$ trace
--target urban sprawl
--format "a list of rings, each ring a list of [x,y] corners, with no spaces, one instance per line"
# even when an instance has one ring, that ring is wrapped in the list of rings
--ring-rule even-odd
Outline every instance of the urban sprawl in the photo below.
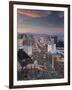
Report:
[[[32,80],[47,79],[53,79],[64,78],[64,39],[63,41],[64,37],[59,35],[60,36],[55,35],[39,34],[27,34],[29,33],[19,34],[18,32],[17,41],[17,79],[20,80]]]

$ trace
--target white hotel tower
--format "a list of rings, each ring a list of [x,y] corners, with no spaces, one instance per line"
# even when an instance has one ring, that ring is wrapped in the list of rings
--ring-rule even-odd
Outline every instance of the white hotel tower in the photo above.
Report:
[[[23,38],[23,49],[28,55],[32,55],[32,43],[30,37],[24,35]]]
[[[49,42],[48,40],[48,49],[47,47],[48,51],[48,52],[53,53],[56,51],[56,44],[54,43],[54,39],[52,37]]]

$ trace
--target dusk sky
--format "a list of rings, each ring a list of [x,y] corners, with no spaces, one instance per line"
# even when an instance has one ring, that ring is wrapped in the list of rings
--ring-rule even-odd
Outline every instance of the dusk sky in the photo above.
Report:
[[[63,35],[64,31],[64,12],[62,11],[57,11],[43,10],[30,10],[26,9],[28,10],[24,9],[18,9],[17,12],[17,29],[19,33],[36,33],[51,34],[59,34]]]

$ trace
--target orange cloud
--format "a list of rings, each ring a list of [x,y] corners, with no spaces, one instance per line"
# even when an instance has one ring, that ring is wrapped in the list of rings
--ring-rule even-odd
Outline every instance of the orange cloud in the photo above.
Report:
[[[39,17],[39,15],[33,12],[25,11],[17,10],[17,14],[18,13],[22,15],[25,15],[31,17]]]
[[[42,13],[40,13],[36,11],[24,10],[19,10],[18,8],[17,13],[23,15],[24,15],[35,18],[37,17],[41,17],[51,15],[52,12],[50,11],[46,11]]]

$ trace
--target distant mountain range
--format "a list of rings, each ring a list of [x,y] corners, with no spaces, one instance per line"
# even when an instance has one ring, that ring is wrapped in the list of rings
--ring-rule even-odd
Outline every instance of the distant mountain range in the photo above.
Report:
[[[18,32],[17,34],[21,35],[25,34],[30,35],[35,35],[46,36],[50,35],[49,36],[51,35],[52,36],[60,36],[64,37],[64,34],[61,33],[57,34],[53,33],[55,34],[51,33],[53,34],[49,33],[20,33]]]

